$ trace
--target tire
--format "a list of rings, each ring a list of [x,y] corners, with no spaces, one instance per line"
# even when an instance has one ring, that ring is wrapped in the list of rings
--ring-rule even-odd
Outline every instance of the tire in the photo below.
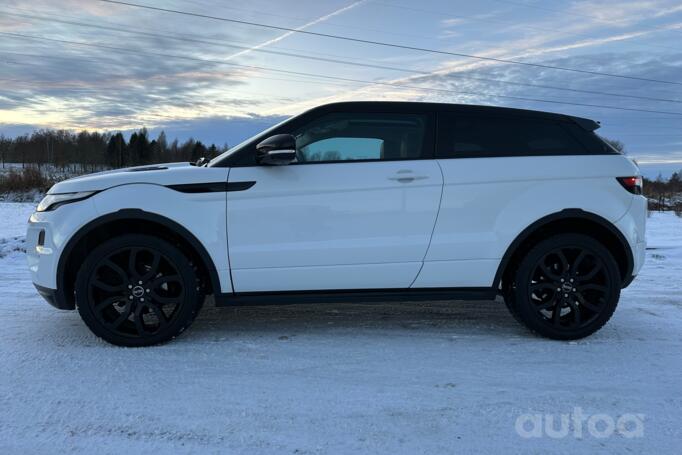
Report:
[[[88,255],[77,274],[75,290],[77,310],[85,323],[93,333],[108,342],[119,346],[138,347],[159,344],[173,339],[189,327],[197,315],[203,303],[203,296],[199,290],[197,275],[189,259],[177,248],[165,241],[148,235],[131,234],[114,238],[101,244]]]
[[[526,254],[512,274],[513,280],[505,289],[505,302],[513,316],[532,331],[546,337],[559,340],[570,340],[583,338],[596,332],[610,319],[616,308],[620,296],[621,280],[618,265],[608,250],[600,243],[589,236],[578,234],[559,234],[541,241]]]

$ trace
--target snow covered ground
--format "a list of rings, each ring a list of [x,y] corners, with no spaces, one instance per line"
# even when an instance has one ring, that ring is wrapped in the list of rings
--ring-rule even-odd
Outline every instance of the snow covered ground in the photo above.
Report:
[[[402,304],[296,306],[222,309],[206,308],[192,328],[175,342],[157,348],[127,349],[110,346],[92,336],[75,313],[54,310],[41,300],[31,285],[21,247],[24,224],[32,209],[31,204],[1,203],[0,208],[0,404],[0,453],[94,452],[101,453],[175,452],[244,453],[364,453],[523,452],[679,453],[682,430],[682,220],[671,214],[653,214],[649,221],[648,262],[640,277],[623,293],[621,304],[609,324],[594,336],[578,342],[555,342],[531,336],[512,319],[501,302],[469,302]],[[562,414],[583,415],[563,436],[536,426],[551,420],[560,431]],[[618,433],[608,426],[618,422],[627,426]]]

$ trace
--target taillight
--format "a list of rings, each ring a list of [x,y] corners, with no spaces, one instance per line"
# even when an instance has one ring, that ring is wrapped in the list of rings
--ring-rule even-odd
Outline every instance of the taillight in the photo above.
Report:
[[[630,177],[617,177],[618,182],[630,193],[639,195],[642,194],[642,188],[643,184],[641,176],[632,176]]]

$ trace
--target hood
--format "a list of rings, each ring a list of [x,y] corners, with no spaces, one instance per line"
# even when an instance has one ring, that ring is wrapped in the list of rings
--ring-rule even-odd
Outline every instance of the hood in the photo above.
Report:
[[[226,181],[227,177],[227,168],[219,168],[197,167],[185,162],[186,163],[169,163],[132,167],[84,175],[63,181],[56,184],[49,190],[48,194],[68,193],[86,191],[101,191],[116,186],[131,184],[152,184],[161,185]]]

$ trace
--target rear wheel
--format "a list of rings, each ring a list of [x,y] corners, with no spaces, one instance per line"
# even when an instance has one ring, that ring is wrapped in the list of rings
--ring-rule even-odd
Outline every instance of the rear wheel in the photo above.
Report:
[[[561,234],[549,238],[534,246],[521,261],[506,289],[506,303],[514,317],[533,331],[550,338],[566,340],[583,338],[599,330],[609,319],[615,310],[620,296],[621,280],[617,264],[610,253],[602,244],[587,236],[578,234]]]
[[[76,304],[82,319],[94,333],[109,342],[120,346],[146,346],[165,342],[178,335],[193,322],[201,306],[202,295],[195,271],[188,258],[174,246],[162,240],[146,235],[131,234],[109,240],[92,251],[86,259],[77,275],[76,288]]]

